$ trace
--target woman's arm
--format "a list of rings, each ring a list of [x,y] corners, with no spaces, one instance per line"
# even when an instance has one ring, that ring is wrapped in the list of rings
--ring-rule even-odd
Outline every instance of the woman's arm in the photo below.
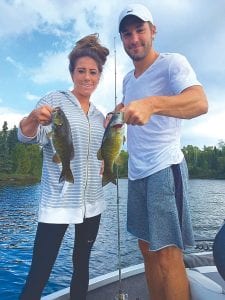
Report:
[[[21,130],[23,135],[27,137],[34,137],[37,133],[38,128],[40,124],[43,125],[48,125],[51,121],[51,115],[53,110],[54,109],[47,105],[45,105],[33,110],[28,116],[21,120],[20,125]]]

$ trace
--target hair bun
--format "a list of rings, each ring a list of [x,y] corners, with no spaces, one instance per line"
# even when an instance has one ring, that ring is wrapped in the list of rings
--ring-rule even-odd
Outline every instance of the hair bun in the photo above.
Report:
[[[99,35],[98,33],[94,33],[87,36],[86,36],[78,41],[77,40],[75,48],[78,50],[85,49],[87,48],[93,51],[98,55],[101,60],[102,64],[104,65],[106,58],[109,54],[109,50],[105,47],[100,44]]]
[[[77,59],[81,57],[88,56],[92,58],[97,62],[99,71],[102,72],[102,66],[105,64],[107,56],[109,55],[109,51],[107,47],[102,46],[99,40],[99,35],[98,33],[94,33],[86,36],[78,41],[76,43],[74,47],[68,57],[70,61],[69,66],[70,73],[71,73],[75,70],[74,69]]]
[[[90,34],[90,35],[83,38],[76,42],[76,45],[77,49],[80,48],[84,48],[88,47],[89,48],[96,49],[99,44],[99,34],[97,33],[93,33],[95,34]]]

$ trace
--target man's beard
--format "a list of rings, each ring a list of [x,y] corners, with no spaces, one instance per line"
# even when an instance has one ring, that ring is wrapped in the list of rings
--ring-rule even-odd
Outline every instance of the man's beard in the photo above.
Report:
[[[138,55],[127,53],[130,58],[134,61],[140,61],[146,57],[146,53],[142,54],[143,55],[137,54]]]
[[[140,61],[144,59],[148,54],[150,50],[151,46],[151,44],[149,44],[145,45],[147,44],[141,46],[143,46],[143,52],[137,54],[133,53],[132,53],[129,51],[133,49],[132,48],[130,49],[125,49],[126,52],[130,58],[134,61]]]

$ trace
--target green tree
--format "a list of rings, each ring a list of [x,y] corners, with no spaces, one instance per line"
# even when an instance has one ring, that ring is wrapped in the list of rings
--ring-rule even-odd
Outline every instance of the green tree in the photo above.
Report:
[[[126,151],[122,150],[120,154],[120,158],[119,173],[119,177],[126,178],[128,175],[128,153]]]
[[[30,174],[35,177],[39,178],[41,177],[42,167],[42,152],[40,146],[36,144],[32,144],[34,145],[28,145],[27,149],[29,157],[30,163],[31,164],[30,167],[29,174]]]
[[[8,133],[8,126],[7,121],[4,121],[2,128],[2,130],[0,133],[0,172],[3,173],[9,173],[11,168],[11,163],[9,157],[9,151],[7,143]]]
[[[19,174],[28,175],[31,168],[31,162],[29,158],[29,153],[27,150],[27,146],[28,145],[19,143],[15,146],[13,156],[13,160],[15,168],[15,173]]]
[[[12,153],[15,147],[18,142],[17,133],[17,127],[15,126],[14,125],[13,129],[9,130],[7,138],[7,144],[9,151],[10,155]]]

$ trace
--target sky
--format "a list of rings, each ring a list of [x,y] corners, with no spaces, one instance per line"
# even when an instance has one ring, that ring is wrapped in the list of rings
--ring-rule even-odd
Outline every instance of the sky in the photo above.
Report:
[[[51,91],[66,89],[72,89],[73,85],[68,70],[68,55],[78,39],[92,33],[99,33],[99,37],[103,45],[109,48],[110,54],[104,68],[100,83],[91,100],[104,114],[112,110],[114,106],[122,100],[122,81],[125,74],[133,68],[132,62],[124,51],[118,31],[118,17],[121,10],[129,3],[141,3],[146,5],[152,13],[157,30],[154,47],[159,52],[177,52],[185,55],[196,72],[198,80],[202,83],[209,102],[209,110],[207,114],[190,120],[184,120],[182,127],[182,146],[193,145],[202,148],[206,146],[218,146],[218,142],[225,139],[225,126],[223,125],[225,118],[225,22],[224,14],[225,10],[225,0],[214,1],[208,0],[150,0],[146,1],[96,0],[0,0],[0,130],[4,121],[8,122],[8,127],[18,126],[20,120],[31,112],[40,98]]]

